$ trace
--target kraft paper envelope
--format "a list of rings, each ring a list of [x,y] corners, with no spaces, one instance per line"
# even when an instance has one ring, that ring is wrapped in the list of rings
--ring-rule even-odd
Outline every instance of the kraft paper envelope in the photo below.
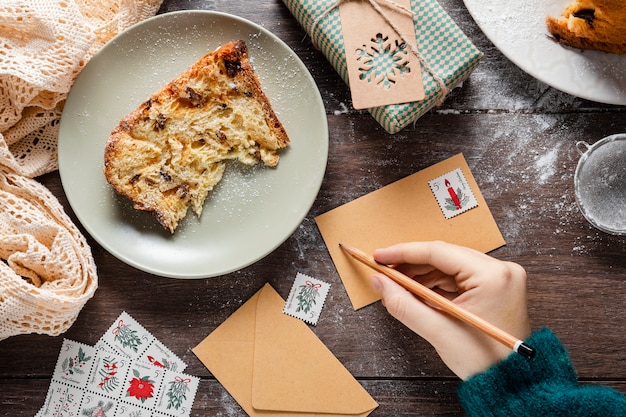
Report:
[[[415,241],[441,240],[488,252],[506,244],[462,154],[461,153],[321,215],[315,219],[354,308],[359,309],[380,299],[380,295],[369,282],[372,270],[354,260],[339,247],[339,243],[356,247],[369,254],[375,249],[402,242]],[[446,218],[439,203],[429,182],[445,175],[457,169],[461,171],[477,205],[450,218]]]
[[[268,283],[258,292],[206,338],[192,350],[196,355],[250,416],[284,416],[297,414],[302,416],[323,414],[328,417],[339,416],[366,416],[378,406],[372,398],[303,321],[282,313],[284,301]]]

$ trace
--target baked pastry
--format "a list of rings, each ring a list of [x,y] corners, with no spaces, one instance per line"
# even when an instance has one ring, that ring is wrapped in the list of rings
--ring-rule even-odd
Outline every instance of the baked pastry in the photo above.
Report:
[[[557,42],[575,48],[590,49],[619,54],[626,54],[626,0],[575,0],[564,9],[561,19],[550,16],[546,18],[547,28]]]
[[[206,196],[222,178],[226,161],[236,159],[247,165],[263,162],[266,166],[275,167],[279,160],[278,151],[288,145],[289,137],[273,109],[249,61],[246,42],[239,40],[224,45],[212,52],[206,54],[184,72],[155,93],[145,102],[121,120],[111,133],[106,143],[104,155],[104,175],[114,190],[132,201],[135,209],[152,213],[163,227],[173,233],[181,219],[185,217],[189,207],[200,217]]]

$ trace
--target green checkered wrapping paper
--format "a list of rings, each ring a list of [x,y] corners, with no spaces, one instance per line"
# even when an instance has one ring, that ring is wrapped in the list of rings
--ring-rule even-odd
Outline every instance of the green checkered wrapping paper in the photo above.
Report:
[[[468,78],[479,62],[483,54],[473,44],[436,0],[411,0],[418,49],[429,68],[422,67],[422,75],[426,99],[415,102],[377,107],[368,110],[383,128],[390,133],[396,133],[419,118],[433,107],[443,101],[446,93],[430,71],[434,72],[445,84],[449,91]],[[337,0],[283,0],[284,3],[345,82],[349,85],[346,57],[342,32],[340,14]]]

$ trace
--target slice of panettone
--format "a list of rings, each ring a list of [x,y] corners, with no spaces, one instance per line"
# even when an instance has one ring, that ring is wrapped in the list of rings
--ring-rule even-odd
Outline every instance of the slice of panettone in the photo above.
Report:
[[[626,0],[575,0],[564,9],[561,19],[549,16],[545,19],[549,31],[555,40],[564,45],[575,48],[596,50],[618,54],[626,54]]]
[[[184,72],[159,90],[137,108],[121,120],[111,133],[105,146],[104,161],[104,173],[108,182],[116,192],[130,199],[136,209],[152,213],[163,227],[173,233],[181,219],[185,217],[189,206],[200,217],[206,196],[222,178],[226,161],[236,159],[247,165],[263,162],[266,166],[275,167],[279,160],[278,151],[288,145],[289,137],[273,109],[249,61],[245,41],[239,40],[224,45],[212,52],[206,54]]]

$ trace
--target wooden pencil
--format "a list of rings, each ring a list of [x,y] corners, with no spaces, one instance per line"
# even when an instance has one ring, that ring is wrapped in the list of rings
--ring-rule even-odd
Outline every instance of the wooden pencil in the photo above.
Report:
[[[470,312],[464,309],[441,295],[433,291],[398,271],[385,265],[376,262],[373,258],[356,248],[344,245],[340,243],[339,246],[347,253],[355,259],[390,278],[409,291],[426,301],[438,307],[443,311],[469,325],[477,329],[527,358],[531,358],[535,355],[535,350],[517,338]]]

